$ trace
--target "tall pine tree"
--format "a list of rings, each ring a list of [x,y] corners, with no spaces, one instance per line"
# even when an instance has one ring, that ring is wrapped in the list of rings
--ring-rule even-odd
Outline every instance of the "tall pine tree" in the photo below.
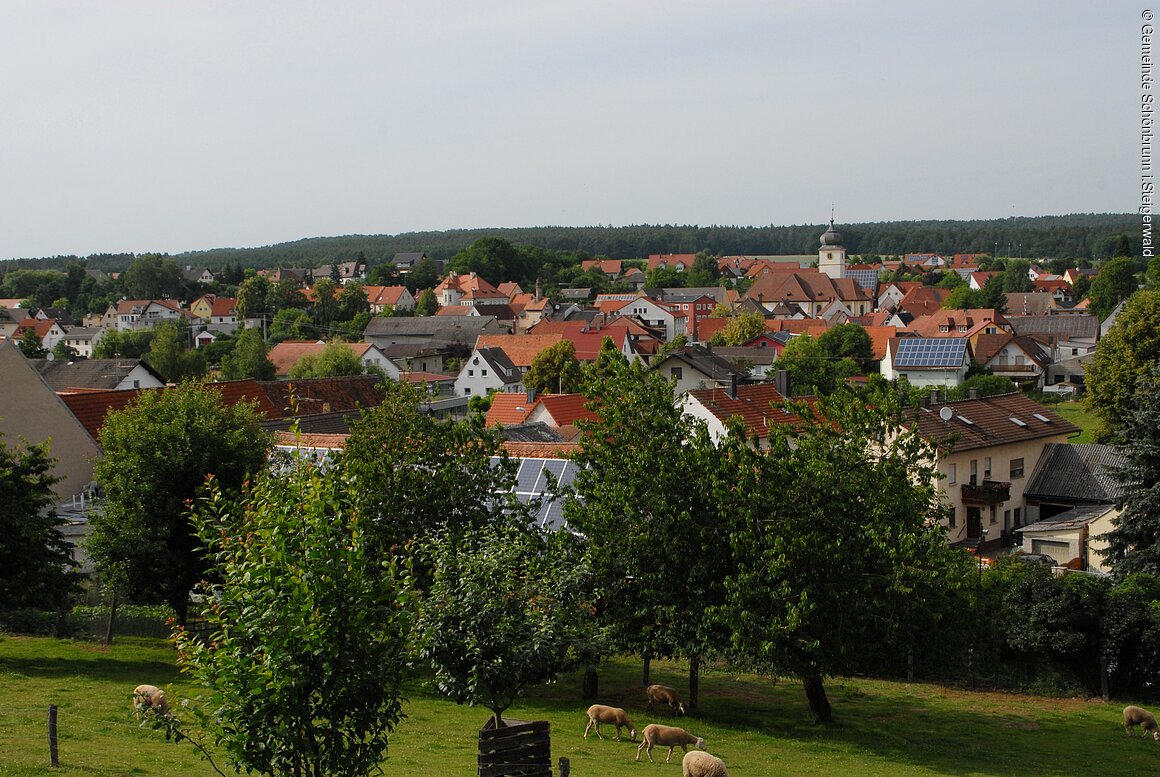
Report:
[[[1123,512],[1114,522],[1114,529],[1107,534],[1109,559],[1117,576],[1123,576],[1135,572],[1146,572],[1160,576],[1160,361],[1150,373],[1138,380],[1131,411],[1128,415],[1125,431],[1126,444],[1122,447],[1126,461],[1113,472],[1125,491],[1122,500]]]

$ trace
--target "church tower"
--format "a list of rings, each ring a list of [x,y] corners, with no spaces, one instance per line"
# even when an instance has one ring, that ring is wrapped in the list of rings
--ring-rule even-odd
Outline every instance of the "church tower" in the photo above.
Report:
[[[829,228],[820,238],[818,265],[819,271],[834,279],[844,278],[846,267],[846,250],[843,245],[841,233],[835,230],[833,218],[831,217]]]

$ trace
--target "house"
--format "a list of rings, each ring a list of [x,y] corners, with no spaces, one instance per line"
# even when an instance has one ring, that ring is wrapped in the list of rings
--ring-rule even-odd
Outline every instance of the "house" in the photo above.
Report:
[[[415,309],[416,301],[414,297],[405,286],[374,286],[364,285],[361,290],[366,294],[369,304],[369,309],[372,315],[377,315],[387,310],[412,311]]]
[[[690,271],[693,267],[696,256],[695,254],[653,254],[648,257],[646,266],[648,273],[658,269],[664,269],[673,270],[677,272],[683,272]]]
[[[33,359],[28,362],[40,375],[53,391],[60,393],[89,390],[122,390],[163,387],[166,383],[162,376],[141,359],[115,358],[111,359],[80,359],[76,360],[54,359]]]
[[[799,270],[790,272],[772,272],[759,276],[746,292],[743,298],[755,301],[769,312],[780,303],[797,305],[808,317],[817,317],[826,307],[832,307],[835,301],[840,302],[843,309],[851,316],[862,315],[871,311],[874,305],[874,296],[850,277],[833,278],[818,271]]]
[[[584,272],[588,272],[594,268],[605,275],[610,280],[615,280],[620,277],[623,271],[623,264],[622,260],[604,259],[596,259],[592,260],[582,260],[581,267]]]
[[[512,360],[502,348],[478,344],[469,357],[465,359],[454,385],[455,396],[484,396],[493,391],[501,393],[521,394],[527,392],[522,382],[523,372]]]
[[[636,296],[626,301],[611,300],[597,305],[609,320],[616,317],[630,317],[642,323],[647,327],[661,329],[664,333],[664,342],[670,342],[678,336],[686,334],[688,316],[683,312],[672,309],[662,303],[644,296]]]
[[[945,493],[951,511],[945,524],[950,543],[980,543],[1011,536],[1014,529],[1024,524],[1024,490],[1028,482],[1028,475],[1048,444],[1066,442],[1069,436],[1080,431],[1075,425],[1020,393],[981,397],[938,404],[933,396],[930,403],[911,410],[905,425],[936,447],[940,489]]]
[[[979,335],[1013,331],[1011,324],[1001,313],[994,309],[945,309],[921,316],[916,316],[907,328],[910,333],[924,338],[953,337],[962,337],[970,340],[973,347]]]
[[[440,373],[444,370],[445,358],[445,350],[424,345],[399,344],[380,348],[384,355],[396,364],[402,372]]]
[[[96,347],[107,330],[99,326],[75,326],[67,328],[63,340],[64,344],[74,352],[77,357],[84,358],[91,358]]]
[[[880,361],[880,372],[888,381],[903,377],[913,386],[953,387],[962,383],[970,367],[972,356],[969,341],[963,337],[896,337],[888,339],[885,357]]]
[[[415,268],[416,263],[429,258],[425,252],[400,252],[395,254],[392,261],[399,273],[405,275]],[[440,260],[436,265],[437,273],[442,271],[442,263]]]
[[[973,352],[975,362],[995,374],[1011,379],[1025,389],[1039,389],[1043,386],[1045,374],[1051,363],[1050,355],[1046,348],[1037,341],[1030,337],[1001,332],[994,334],[982,334],[977,336],[974,342]]]
[[[238,328],[237,299],[207,293],[190,304],[189,312],[198,319],[198,323],[213,332],[228,334],[233,332]]]
[[[1108,541],[1102,537],[1114,528],[1122,509],[1112,503],[1074,508],[1014,530],[1021,538],[1021,545],[1024,552],[1048,555],[1059,565],[1067,568],[1110,575],[1112,568],[1106,556]]]
[[[675,313],[679,313],[685,315],[685,333],[691,340],[699,340],[699,326],[702,321],[711,317],[718,303],[716,298],[707,294],[699,292],[682,293],[678,290],[672,291],[664,290],[661,304],[666,306]]]
[[[194,267],[187,264],[181,273],[184,281],[188,283],[205,285],[214,283],[216,279],[210,270],[206,267]]]
[[[316,268],[310,271],[311,281],[323,278],[331,278],[341,285],[345,285],[365,279],[367,270],[366,262],[361,259],[337,263]]]
[[[188,311],[181,308],[178,303],[168,300],[131,300],[123,299],[108,307],[102,321],[102,326],[121,332],[146,329],[163,320],[176,320],[182,318],[191,319],[192,315]]]
[[[566,432],[560,439],[573,439],[576,435],[575,425],[578,420],[592,420],[597,417],[595,412],[587,409],[585,397],[581,394],[540,394],[530,390],[524,393],[498,393],[494,395],[485,422],[488,427],[502,425],[506,427],[528,425],[540,425],[553,430]]]
[[[741,346],[713,346],[712,350],[715,354],[728,360],[737,368],[746,371],[749,378],[756,380],[764,380],[772,375],[774,363],[784,346],[779,342],[779,338],[775,338],[771,335],[762,335],[755,339],[760,344]],[[787,339],[788,335],[784,333],[777,333]],[[772,342],[774,347],[769,347]]]
[[[23,446],[25,440],[33,444],[48,442],[49,454],[56,459],[51,473],[58,479],[51,488],[59,501],[84,493],[92,482],[94,465],[103,454],[95,439],[23,355],[14,341],[0,341],[0,375],[4,384],[0,396],[0,431],[3,435],[3,443],[10,447]]]
[[[18,308],[11,308],[0,306],[0,339],[10,339],[20,325],[26,318],[25,311]]]
[[[39,309],[32,317],[37,319],[46,320],[50,319],[58,322],[62,328],[66,329],[76,325],[71,314],[67,309],[56,307],[45,307]]]
[[[364,331],[364,340],[374,344],[382,350],[392,345],[420,345],[439,349],[460,348],[464,354],[469,353],[479,335],[501,333],[503,329],[494,316],[447,317],[423,316],[419,317],[373,317]]]
[[[767,443],[771,434],[784,433],[801,420],[784,408],[788,390],[783,371],[780,385],[773,383],[759,383],[742,385],[732,384],[688,391],[680,399],[681,409],[684,414],[704,422],[714,441],[719,440],[726,435],[729,422],[735,418],[740,420],[751,443],[757,447]]]
[[[1068,443],[1046,445],[1035,465],[1024,491],[1026,524],[1049,518],[1077,507],[1114,504],[1121,501],[1124,494],[1123,488],[1113,473],[1115,468],[1122,465],[1125,461],[1122,451],[1111,445]]]
[[[60,341],[65,338],[66,333],[56,320],[28,318],[21,321],[11,338],[19,341],[28,331],[36,334],[45,350],[53,350]]]
[[[276,375],[280,377],[288,377],[298,363],[308,355],[316,356],[322,353],[328,345],[325,340],[311,341],[297,341],[289,340],[275,344],[266,355],[275,366]],[[370,343],[348,343],[344,343],[358,358],[365,368],[379,368],[392,380],[397,380],[400,373],[399,367],[376,346]]]
[[[435,287],[434,292],[439,306],[450,306],[461,305],[472,306],[505,305],[509,302],[508,296],[474,272],[464,275],[452,271]]]
[[[703,346],[690,345],[675,350],[658,362],[651,364],[652,368],[674,383],[674,397],[691,390],[730,386],[748,381],[748,370],[740,369],[727,359],[717,355]]]

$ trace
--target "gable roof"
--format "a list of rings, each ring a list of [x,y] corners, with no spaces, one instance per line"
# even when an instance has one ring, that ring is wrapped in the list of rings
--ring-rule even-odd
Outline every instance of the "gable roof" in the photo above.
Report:
[[[773,383],[759,383],[738,386],[732,398],[724,388],[713,388],[690,390],[687,395],[705,408],[724,425],[733,417],[738,417],[743,421],[750,437],[767,437],[769,426],[791,426],[800,424],[802,419],[780,407],[787,399],[778,392]]]
[[[568,394],[544,394],[539,397],[538,405],[551,417],[557,427],[573,426],[578,419],[595,420],[599,417],[595,412],[585,407],[586,399],[584,395],[579,393],[570,393]],[[538,408],[534,408],[534,414]]]
[[[565,338],[559,334],[536,334],[514,335],[502,334],[500,335],[480,335],[476,342],[476,349],[488,347],[502,350],[516,367],[529,368],[533,360],[538,354]]]
[[[529,400],[526,393],[519,392],[513,393],[501,393],[493,394],[490,407],[485,418],[485,425],[490,428],[498,425],[511,426],[525,424],[538,402],[538,398]]]
[[[894,369],[957,369],[962,367],[970,357],[970,349],[968,339],[961,337],[895,337],[888,340],[888,347]]]
[[[1081,429],[1051,410],[1017,392],[975,399],[960,400],[912,410],[905,426],[915,429],[920,436],[941,446],[951,447],[957,452],[1077,433]],[[940,416],[943,408],[950,408],[949,421]]]
[[[654,365],[654,369],[672,360],[677,360],[698,371],[714,381],[723,382],[728,382],[734,377],[742,379],[747,377],[745,370],[741,370],[726,358],[715,354],[705,347],[698,345],[688,345],[673,351],[662,361]]]
[[[1035,364],[1041,368],[1046,368],[1051,362],[1049,354],[1045,353],[1043,349],[1038,342],[1029,337],[1015,335],[1005,332],[991,334],[981,334],[975,339],[974,348],[974,358],[980,365],[985,365],[1009,344],[1012,344],[1020,350]]]
[[[33,359],[28,362],[41,376],[54,392],[63,392],[73,389],[114,389],[136,369],[143,369],[151,375],[161,384],[165,384],[165,379],[141,359],[113,358],[115,359],[78,359],[71,361],[63,359]]]
[[[1009,316],[1008,320],[1017,335],[1054,335],[1058,337],[1076,337],[1094,339],[1099,337],[1100,325],[1097,317],[1090,315],[1075,314],[1071,315],[1022,316]]]
[[[1104,504],[1117,502],[1123,496],[1123,488],[1112,473],[1113,469],[1125,462],[1124,453],[1114,446],[1095,444],[1050,443],[1046,445],[1024,490],[1025,496],[1044,498],[1058,498]]]

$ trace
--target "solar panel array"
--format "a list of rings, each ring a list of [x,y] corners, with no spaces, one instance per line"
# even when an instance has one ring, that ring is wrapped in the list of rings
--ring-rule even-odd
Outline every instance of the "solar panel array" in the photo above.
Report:
[[[571,486],[578,468],[574,462],[562,459],[519,458],[515,492],[520,502],[526,505],[535,501],[540,501],[535,516],[536,524],[548,530],[557,530],[565,528],[566,524],[563,514],[563,500],[552,495],[553,483],[558,490]],[[493,458],[492,463],[497,464],[499,459]]]
[[[878,283],[878,269],[857,270],[848,268],[845,272],[846,276],[852,278],[863,289],[873,293],[876,291]]]
[[[943,367],[956,368],[964,365],[967,343],[966,338],[904,338],[898,341],[898,350],[894,357],[895,368],[913,367]]]

